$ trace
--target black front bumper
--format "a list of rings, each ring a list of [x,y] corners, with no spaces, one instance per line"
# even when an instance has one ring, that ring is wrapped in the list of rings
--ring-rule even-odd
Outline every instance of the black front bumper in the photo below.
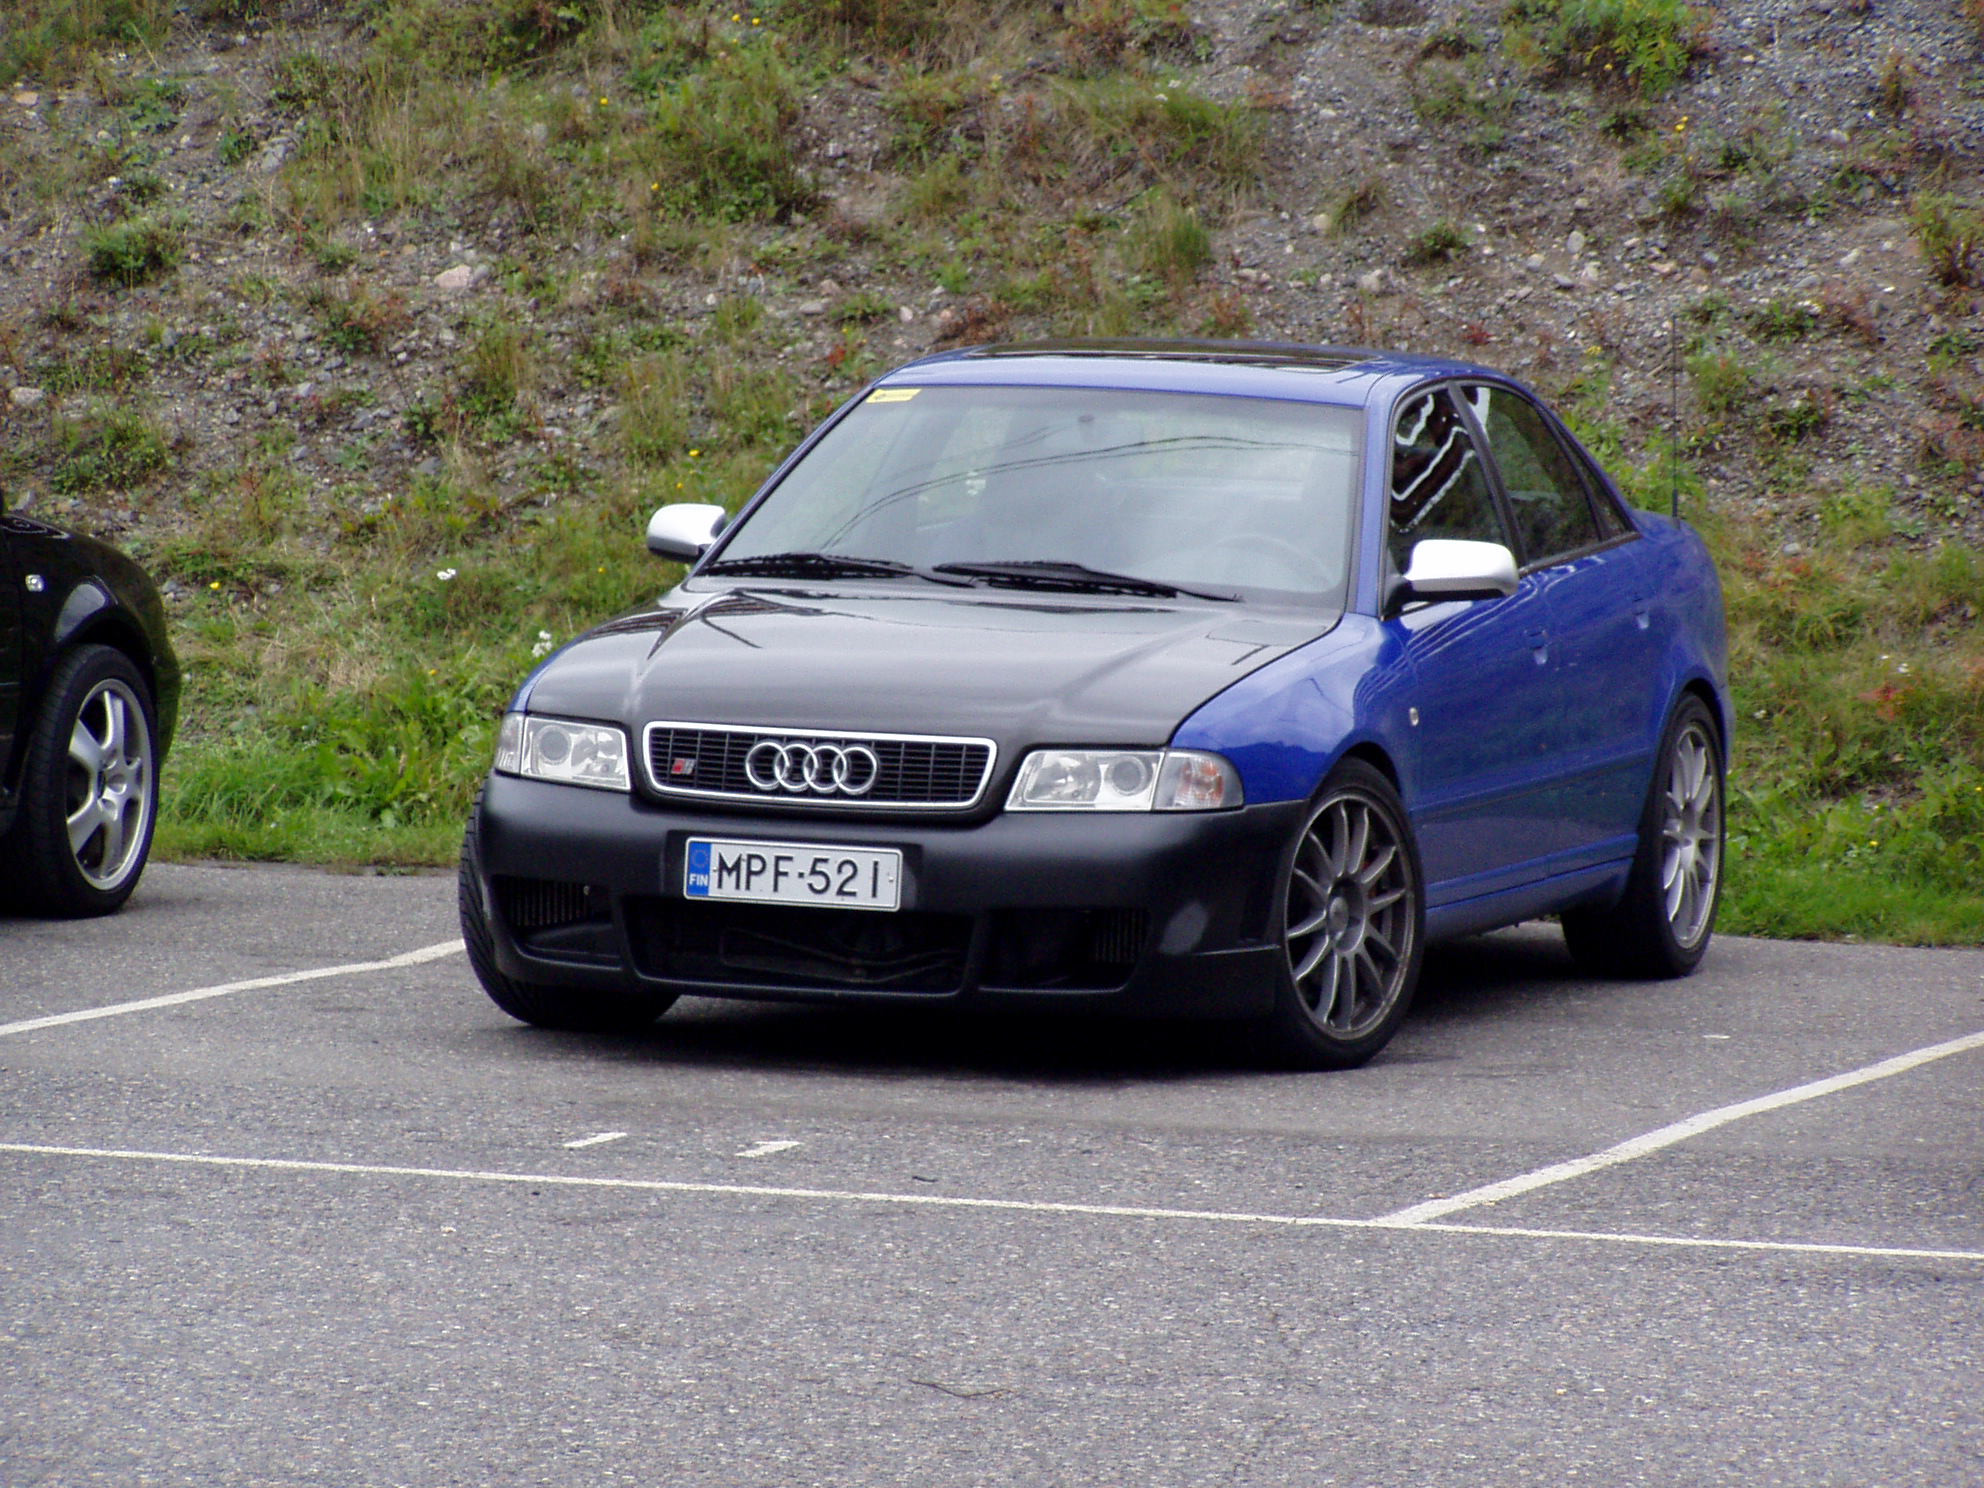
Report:
[[[1300,802],[1198,814],[1004,814],[966,823],[684,810],[621,794],[492,775],[481,800],[475,873],[498,967],[508,977],[528,983],[754,999],[1070,1004],[1090,1009],[1173,1016],[1254,1016],[1270,1009],[1280,968],[1274,899],[1283,856],[1300,822]],[[898,849],[903,853],[901,908],[895,912],[746,905],[684,897],[685,845],[691,836]]]

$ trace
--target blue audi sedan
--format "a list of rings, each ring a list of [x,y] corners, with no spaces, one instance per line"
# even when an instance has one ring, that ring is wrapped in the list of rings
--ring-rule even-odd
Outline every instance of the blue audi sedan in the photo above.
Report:
[[[1247,1021],[1273,1061],[1314,1068],[1354,1067],[1384,1047],[1406,1015],[1429,941],[1555,915],[1578,962],[1601,974],[1664,978],[1692,971],[1708,946],[1720,889],[1729,704],[1721,590],[1702,542],[1685,524],[1629,508],[1591,457],[1528,389],[1498,372],[1450,360],[1366,350],[1251,343],[1067,342],[973,348],[930,357],[892,371],[826,420],[738,513],[681,503],[654,513],[646,543],[690,572],[649,607],[604,623],[547,659],[516,692],[464,841],[460,905],[469,957],[487,994],[510,1015],[543,1027],[595,1030],[644,1026],[681,996],[1044,1007]]]

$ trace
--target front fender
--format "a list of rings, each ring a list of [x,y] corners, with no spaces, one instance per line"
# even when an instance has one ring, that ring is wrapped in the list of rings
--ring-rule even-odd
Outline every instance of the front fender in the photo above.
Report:
[[[1257,670],[1201,705],[1180,725],[1171,742],[1177,747],[1209,750],[1227,756],[1238,769],[1248,804],[1310,799],[1334,765],[1354,748],[1373,748],[1393,763],[1409,756],[1401,746],[1408,721],[1408,695],[1412,675],[1404,649],[1385,628],[1366,616],[1349,615],[1330,633]],[[1400,781],[1409,801],[1409,781]]]

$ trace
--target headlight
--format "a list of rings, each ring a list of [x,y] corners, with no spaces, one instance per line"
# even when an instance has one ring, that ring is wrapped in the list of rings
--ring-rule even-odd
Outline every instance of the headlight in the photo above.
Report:
[[[494,763],[497,772],[598,788],[629,791],[626,734],[614,726],[508,713],[502,720]]]
[[[1023,761],[1007,803],[1007,810],[1188,811],[1233,808],[1244,804],[1239,775],[1225,758],[1207,752],[1173,751],[1054,750],[1036,750]]]

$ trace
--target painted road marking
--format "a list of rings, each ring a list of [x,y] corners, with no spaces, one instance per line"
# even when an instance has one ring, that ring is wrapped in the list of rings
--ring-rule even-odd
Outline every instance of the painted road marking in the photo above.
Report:
[[[794,1140],[776,1139],[761,1141],[752,1147],[734,1154],[738,1158],[753,1159],[767,1157],[799,1147],[801,1143]]]
[[[0,1024],[0,1037],[184,1004],[243,992],[286,986],[326,978],[409,967],[463,951],[463,941],[456,939],[437,943],[382,960],[338,965],[234,982],[140,1000]]]
[[[1018,1200],[983,1197],[838,1190],[349,1163],[0,1142],[0,1154],[146,1162],[226,1169],[625,1191],[1034,1214],[1408,1234],[1430,1233],[1693,1249],[1984,1263],[1984,1251],[1500,1227],[1430,1222],[1407,1224],[1378,1220]]]
[[[1415,1205],[1380,1218],[1377,1223],[1403,1227],[1415,1226],[1594,1173],[1659,1151],[1707,1131],[1744,1119],[1897,1075],[1929,1063],[1984,1047],[1984,1030],[1854,1070],[1739,1103],[1717,1108],[1638,1136],[1601,1151],[1447,1197]]]
[[[626,1138],[629,1134],[623,1131],[605,1131],[583,1138],[563,1143],[563,1147],[569,1150],[579,1150],[606,1144]]]

